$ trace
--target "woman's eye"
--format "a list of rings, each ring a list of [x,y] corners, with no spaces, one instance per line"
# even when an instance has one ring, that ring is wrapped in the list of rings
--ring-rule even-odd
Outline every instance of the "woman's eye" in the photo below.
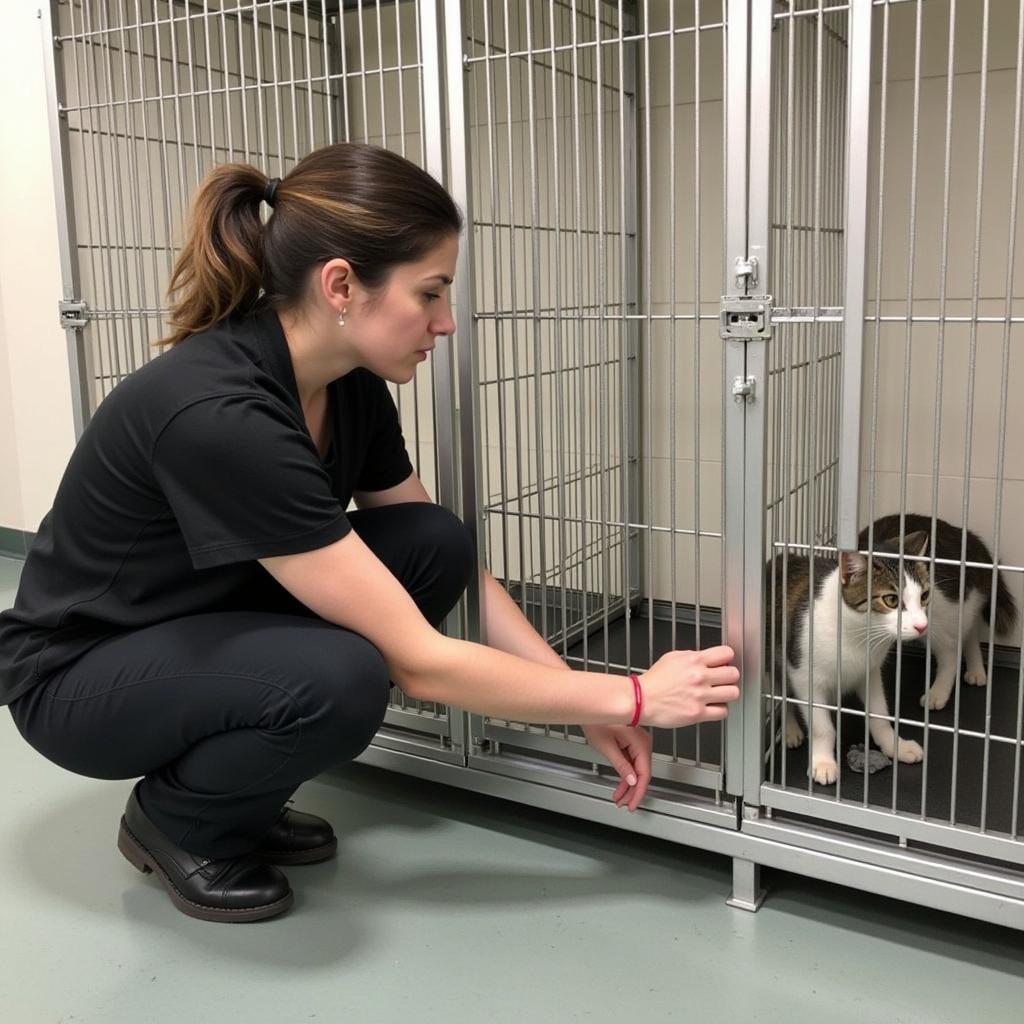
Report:
[[[439,294],[435,293],[424,293],[424,297],[429,301],[432,301],[440,298]]]
[[[886,594],[881,597],[882,602],[887,608],[896,609],[899,604],[899,599],[897,595],[893,594]]]

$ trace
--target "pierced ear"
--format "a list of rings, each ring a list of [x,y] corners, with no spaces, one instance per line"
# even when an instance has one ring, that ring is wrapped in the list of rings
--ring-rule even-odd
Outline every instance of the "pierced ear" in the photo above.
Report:
[[[840,552],[840,561],[839,572],[841,584],[846,585],[852,579],[858,576],[867,575],[867,559],[858,552]]]
[[[351,290],[354,279],[354,273],[348,261],[341,258],[336,258],[326,262],[320,269],[320,281],[322,293],[327,300],[340,300],[346,302],[351,301]]]
[[[928,532],[922,530],[906,535],[904,542],[904,553],[913,556],[924,556],[927,552],[930,538]]]

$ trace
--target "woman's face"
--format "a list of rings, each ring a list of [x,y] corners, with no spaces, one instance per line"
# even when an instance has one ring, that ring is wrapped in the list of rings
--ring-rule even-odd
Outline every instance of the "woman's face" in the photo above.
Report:
[[[439,335],[451,335],[455,329],[449,301],[449,287],[453,281],[458,251],[458,236],[453,233],[419,261],[397,265],[382,288],[372,293],[356,288],[345,316],[348,343],[358,351],[361,363],[375,374],[394,383],[406,383],[412,379],[419,364],[425,362]]]

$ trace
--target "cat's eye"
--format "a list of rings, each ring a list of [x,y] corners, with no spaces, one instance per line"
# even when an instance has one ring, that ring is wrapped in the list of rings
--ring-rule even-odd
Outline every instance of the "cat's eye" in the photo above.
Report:
[[[921,595],[921,601],[922,605],[927,604],[929,600],[930,596],[930,590],[924,590]]]
[[[888,608],[895,609],[899,606],[899,597],[895,594],[890,593],[882,596],[881,599],[882,603]]]

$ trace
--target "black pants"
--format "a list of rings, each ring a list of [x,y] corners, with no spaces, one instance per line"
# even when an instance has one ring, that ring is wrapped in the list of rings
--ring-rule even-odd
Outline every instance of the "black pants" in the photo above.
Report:
[[[238,856],[256,847],[298,785],[334,764],[353,759],[367,747],[384,718],[390,685],[384,659],[364,637],[319,619],[279,588],[281,610],[226,610],[172,620],[105,641],[10,705],[21,734],[45,757],[80,775],[113,779],[145,776],[138,795],[146,814],[171,840],[192,853],[215,858]],[[407,589],[429,622],[438,626],[464,590],[475,562],[469,535],[459,520],[437,505],[411,503],[351,513],[352,527]]]

